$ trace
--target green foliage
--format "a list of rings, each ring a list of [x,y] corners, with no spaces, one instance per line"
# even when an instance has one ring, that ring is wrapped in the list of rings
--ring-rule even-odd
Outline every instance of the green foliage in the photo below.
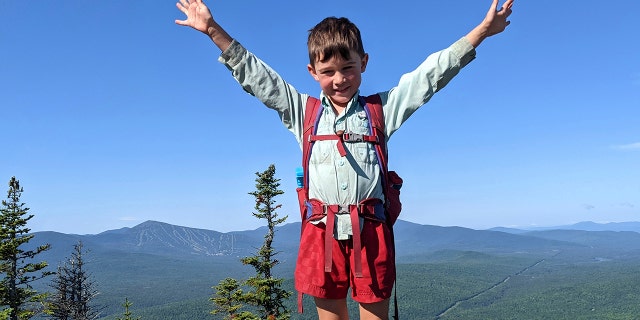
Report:
[[[209,296],[205,294],[205,295],[197,299],[190,299],[177,302],[160,304],[153,306],[141,308],[138,303],[128,309],[139,318],[147,320],[167,320],[165,319],[177,320],[212,319],[210,311],[211,307],[209,301]],[[122,314],[121,307],[119,306],[117,313],[99,319],[101,320],[121,320]],[[216,320],[220,318],[212,318]]]
[[[240,260],[243,264],[252,266],[256,273],[241,284],[235,279],[228,278],[220,282],[216,288],[216,296],[210,299],[214,302],[216,308],[212,313],[216,314],[221,313],[225,315],[225,319],[266,319],[273,320],[290,318],[290,311],[284,302],[291,296],[291,292],[282,288],[284,279],[273,277],[272,270],[280,262],[274,259],[276,253],[272,245],[274,239],[276,226],[286,221],[287,217],[279,218],[276,212],[281,206],[275,202],[275,197],[284,193],[280,188],[279,179],[275,178],[275,167],[272,163],[263,173],[257,172],[256,185],[256,191],[249,193],[255,197],[255,210],[253,214],[256,218],[267,220],[267,230],[263,244],[255,256],[245,257]],[[244,303],[255,308],[255,313],[247,310],[242,310]],[[247,292],[243,291],[242,286],[247,287]]]
[[[406,264],[403,257],[399,257],[397,287],[401,319],[434,319],[446,309],[461,301],[440,319],[474,320],[481,319],[534,319],[614,319],[637,320],[640,313],[640,290],[640,275],[637,271],[640,264],[640,251],[611,252],[596,252],[589,248],[576,248],[558,255],[551,253],[544,256],[522,252],[499,255],[468,251],[452,251],[427,254],[421,263]],[[244,280],[251,275],[235,257],[225,264],[213,263],[220,259],[230,257],[213,256],[207,259],[179,260],[153,258],[149,256],[124,254],[90,264],[100,266],[99,272],[94,272],[98,279],[102,294],[97,297],[99,304],[111,307],[102,320],[116,320],[117,316],[122,317],[122,302],[125,296],[136,302],[130,311],[146,320],[167,320],[222,319],[222,313],[211,317],[211,288],[204,279],[222,280],[221,274]],[[305,314],[292,314],[292,319],[310,320],[317,319],[313,299],[307,296],[304,302]],[[282,272],[280,268],[291,268],[293,261],[283,261],[276,272],[285,277],[283,289],[293,291],[292,269]],[[350,313],[356,315],[359,307],[348,299]],[[297,299],[287,299],[286,304],[290,310],[295,310]],[[245,306],[246,310],[256,312],[251,307]],[[603,257],[611,260],[597,259],[593,257]],[[526,269],[542,260],[538,265]]]
[[[448,313],[441,319],[572,319],[639,319],[640,307],[637,302],[640,301],[640,292],[636,289],[640,283],[640,275],[637,271],[638,259],[628,260],[620,257],[609,261],[589,260],[577,260],[570,252],[544,259],[534,267],[512,276],[504,283],[462,303]]]
[[[216,290],[216,296],[210,299],[214,302],[216,309],[212,311],[212,314],[223,314],[225,319],[252,319],[253,315],[249,312],[239,310],[244,306],[239,302],[244,301],[244,294],[237,280],[232,278],[226,278],[213,288]]]
[[[208,302],[212,291],[210,281],[217,282],[228,276],[238,278],[245,278],[249,276],[249,270],[243,268],[237,257],[220,256],[182,258],[170,258],[146,254],[117,252],[107,253],[99,253],[92,250],[92,261],[87,266],[95,279],[101,293],[96,298],[96,304],[105,307],[102,311],[106,319],[116,320],[114,315],[122,315],[122,302],[126,296],[136,303],[130,308],[135,314],[140,316],[144,319],[163,319],[182,320],[207,319],[212,307]]]
[[[30,230],[26,225],[33,215],[28,214],[29,208],[26,208],[24,203],[20,202],[20,198],[23,191],[17,179],[13,176],[9,182],[9,189],[7,195],[7,200],[3,200],[0,210],[0,272],[4,275],[0,282],[0,306],[8,307],[9,319],[13,320],[30,318],[40,311],[40,305],[46,296],[45,294],[40,294],[32,288],[31,283],[52,274],[43,270],[48,266],[47,262],[29,262],[39,254],[49,249],[49,244],[39,246],[32,250],[23,250],[21,247],[29,242],[34,236],[29,234]]]
[[[9,319],[10,314],[12,309],[8,308],[0,311],[0,320],[5,320]]]
[[[134,318],[133,319],[132,314],[129,310],[129,309],[132,305],[132,304],[125,296],[125,301],[123,305],[124,309],[125,309],[124,316],[123,318],[116,318],[116,320],[140,320],[140,317],[136,318]]]

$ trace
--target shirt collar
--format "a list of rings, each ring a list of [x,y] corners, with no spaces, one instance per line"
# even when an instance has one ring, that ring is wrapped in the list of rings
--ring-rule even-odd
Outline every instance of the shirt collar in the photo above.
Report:
[[[358,90],[354,96],[351,99],[347,105],[347,107],[345,110],[345,115],[355,104],[356,106],[359,102],[359,95],[360,91]],[[329,98],[322,92],[321,91],[320,98],[320,99],[324,108],[331,107],[331,102]]]

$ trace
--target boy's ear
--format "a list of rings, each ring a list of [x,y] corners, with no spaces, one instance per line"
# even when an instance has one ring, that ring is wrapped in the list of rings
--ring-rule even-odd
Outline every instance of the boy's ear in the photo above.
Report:
[[[368,61],[368,57],[369,57],[367,53],[365,53],[363,57],[361,59],[361,73],[365,72]]]
[[[316,71],[313,65],[309,64],[308,63],[307,67],[310,74],[316,81],[319,81],[319,79]]]

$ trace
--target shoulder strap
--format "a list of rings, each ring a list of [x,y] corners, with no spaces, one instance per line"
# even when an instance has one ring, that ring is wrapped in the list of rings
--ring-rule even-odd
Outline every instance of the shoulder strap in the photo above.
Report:
[[[377,93],[366,97],[360,97],[360,102],[364,109],[369,120],[370,131],[370,135],[377,138],[377,143],[375,143],[376,152],[378,160],[384,179],[384,183],[387,183],[388,168],[386,138],[384,116],[381,99]],[[317,131],[317,125],[322,113],[322,107],[319,99],[309,96],[306,103],[302,141],[302,150],[303,152],[302,163],[304,175],[304,188],[308,191],[308,168],[311,151],[313,144],[316,140],[312,138]]]
[[[322,113],[322,107],[319,99],[309,96],[307,100],[304,112],[303,132],[301,137],[302,149],[302,162],[301,160],[303,171],[303,186],[297,189],[301,218],[301,238],[306,225],[305,218],[307,208],[309,185],[308,170],[311,151],[314,142],[311,138],[317,131],[317,124]],[[298,290],[298,312],[303,314],[303,293]]]
[[[389,179],[388,160],[387,139],[385,131],[385,127],[384,114],[381,99],[378,94],[374,94],[363,99],[365,103],[360,102],[363,104],[369,120],[371,134],[377,137],[379,142],[375,146],[379,164],[383,177],[383,191],[385,196],[388,200],[386,186],[391,183]],[[399,320],[399,312],[397,296],[397,287],[394,291],[394,311],[393,320]],[[395,254],[395,243],[393,231],[393,223],[387,216],[387,223],[389,230],[391,233],[391,246]],[[396,282],[394,278],[394,284]]]
[[[375,145],[377,156],[385,182],[388,172],[387,152],[384,116],[381,99],[377,93],[366,97],[360,97],[360,102],[363,106],[369,120],[370,131],[370,135],[376,137],[378,142]],[[317,124],[320,118],[322,111],[320,100],[314,97],[309,96],[306,104],[302,140],[302,150],[303,152],[302,163],[304,175],[304,188],[308,190],[308,167],[312,146],[316,139],[312,139],[317,130]]]
[[[306,103],[302,139],[302,162],[304,177],[304,186],[305,192],[308,196],[308,190],[309,186],[308,179],[308,169],[312,146],[314,142],[311,140],[311,136],[317,132],[317,125],[322,113],[322,107],[319,99],[309,96]]]
[[[381,98],[377,93],[366,97],[361,97],[361,103],[364,107],[366,113],[369,120],[370,130],[371,135],[378,137],[378,143],[375,144],[376,151],[380,167],[386,182],[386,178],[388,171],[388,166],[387,139],[385,131],[385,126],[384,115]]]

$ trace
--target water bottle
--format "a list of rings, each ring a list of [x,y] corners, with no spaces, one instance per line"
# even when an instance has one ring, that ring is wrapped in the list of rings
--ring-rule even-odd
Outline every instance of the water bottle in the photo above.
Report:
[[[297,167],[296,170],[296,177],[297,187],[299,188],[303,188],[304,186],[304,172],[302,167]]]

